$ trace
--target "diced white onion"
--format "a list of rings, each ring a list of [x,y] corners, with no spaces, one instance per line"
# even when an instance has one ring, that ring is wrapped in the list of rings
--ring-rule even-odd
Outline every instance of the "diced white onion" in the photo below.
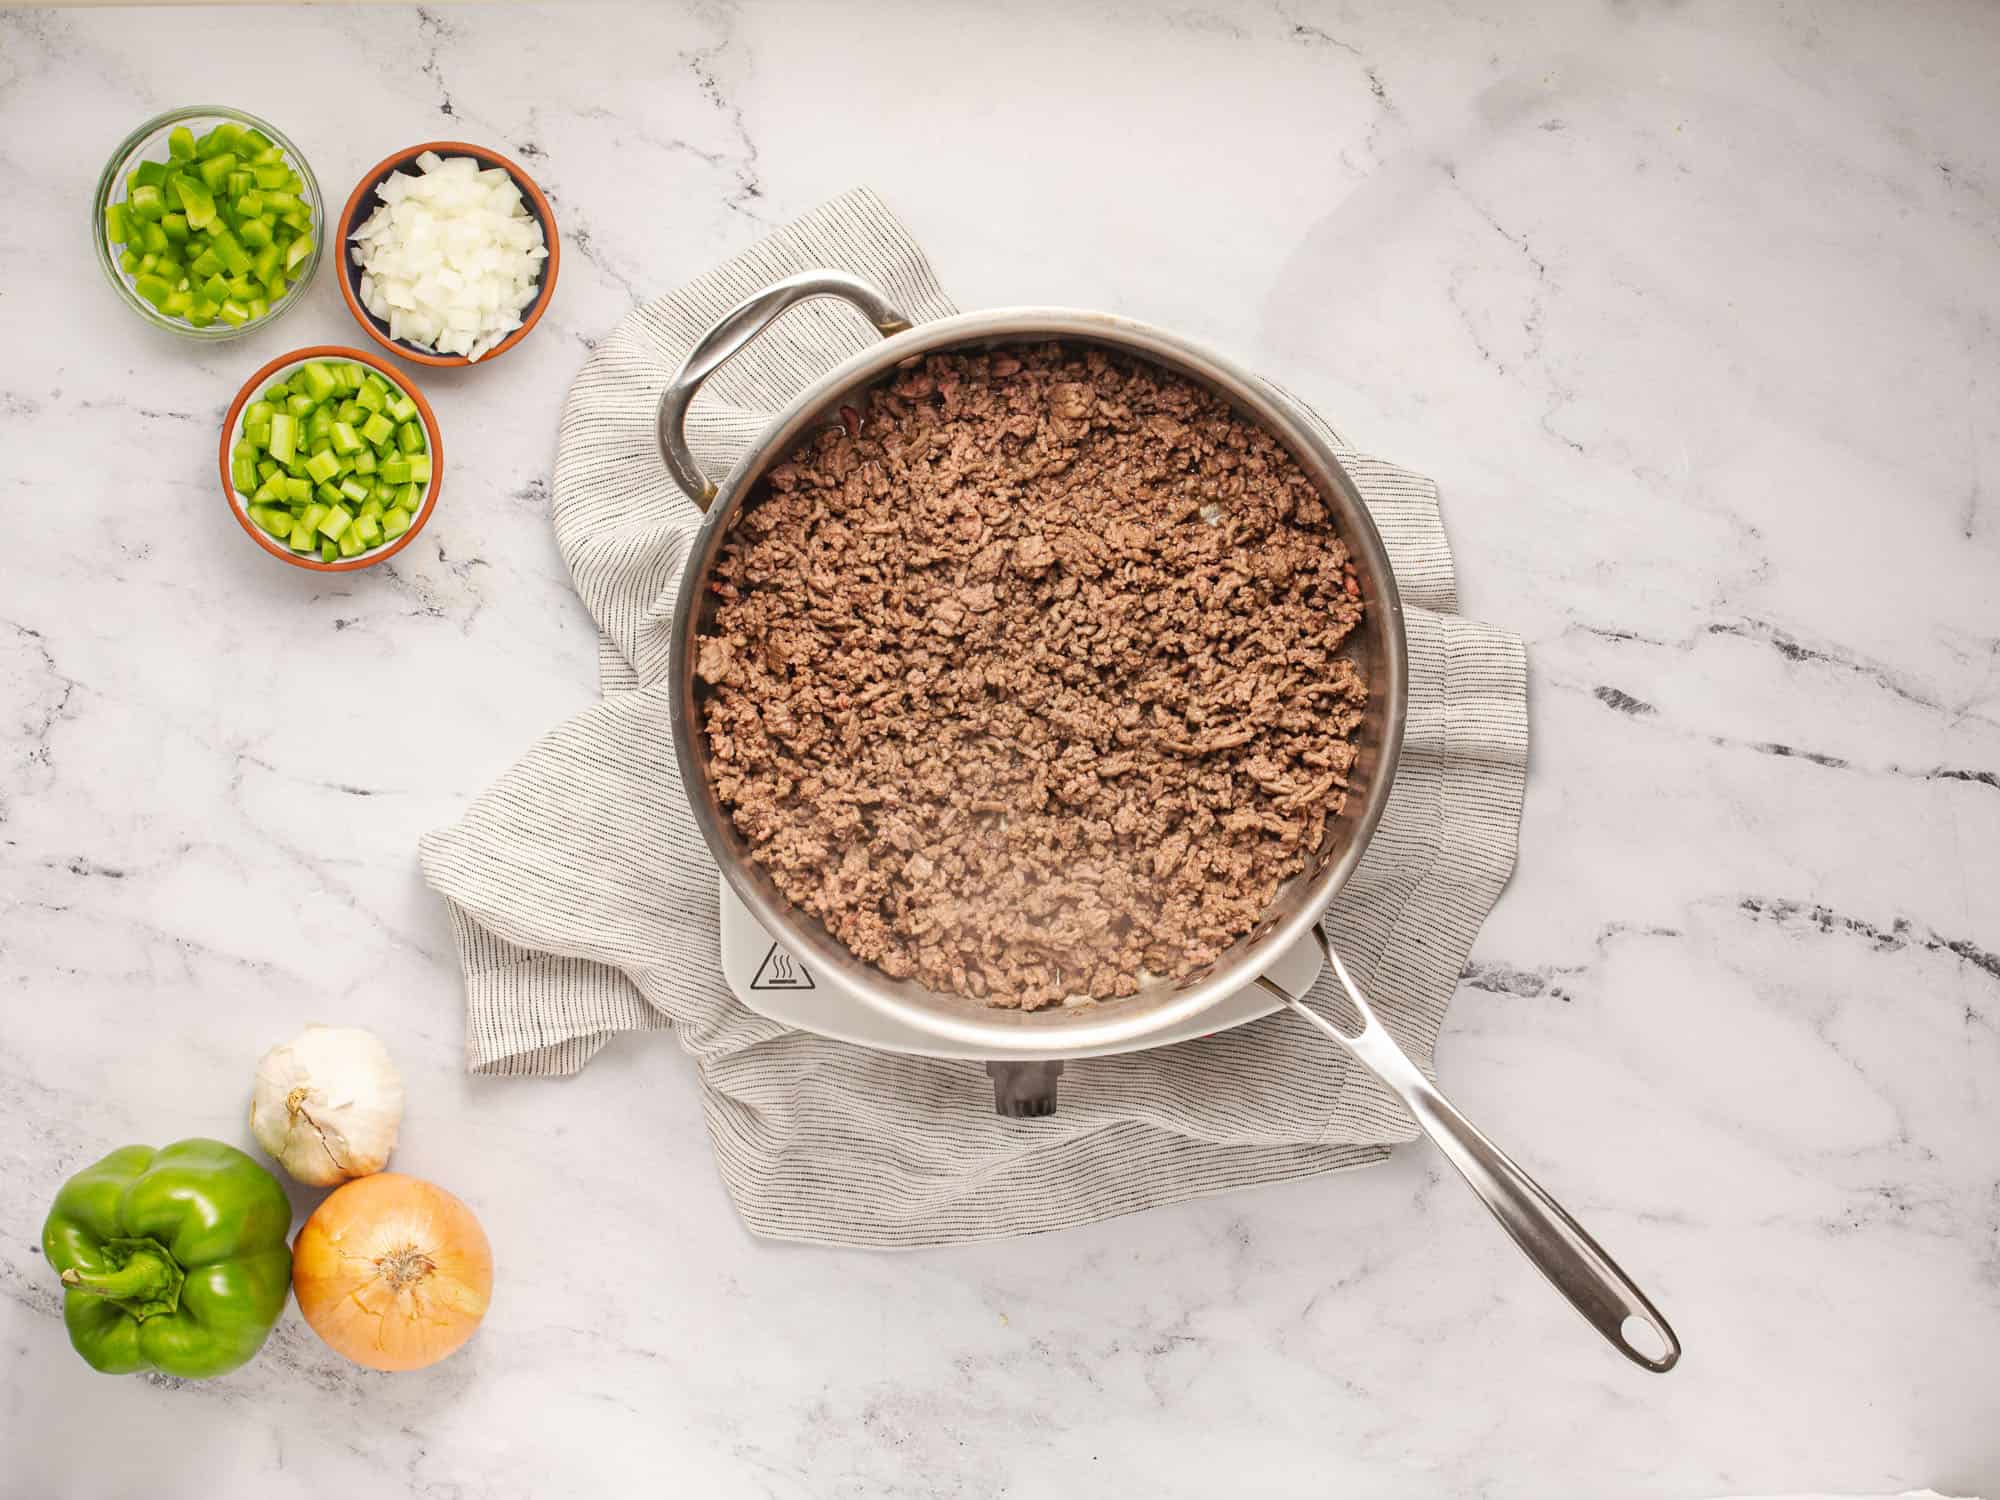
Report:
[[[547,250],[541,225],[527,210],[519,187],[502,168],[481,169],[474,157],[443,158],[427,151],[416,159],[421,174],[393,173],[375,189],[381,205],[352,234],[351,256],[361,269],[360,298],[369,313],[388,323],[391,337],[443,354],[462,354],[474,362],[522,324],[521,312],[535,299]]]

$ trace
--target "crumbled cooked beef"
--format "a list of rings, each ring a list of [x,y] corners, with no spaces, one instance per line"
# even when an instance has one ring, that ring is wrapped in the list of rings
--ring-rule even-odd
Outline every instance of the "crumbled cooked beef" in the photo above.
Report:
[[[860,957],[893,976],[1019,1008],[1134,994],[1143,975],[1181,976],[1208,962],[1254,926],[1283,881],[1302,870],[1342,805],[1367,689],[1341,648],[1363,613],[1348,554],[1310,480],[1275,439],[1199,387],[1158,367],[1098,350],[1052,345],[921,358],[775,467],[724,543],[709,585],[719,600],[695,662],[715,787],[737,827],[782,892]]]

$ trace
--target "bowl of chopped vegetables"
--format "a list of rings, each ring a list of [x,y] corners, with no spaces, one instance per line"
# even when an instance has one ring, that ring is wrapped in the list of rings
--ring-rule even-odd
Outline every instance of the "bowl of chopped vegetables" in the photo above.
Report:
[[[463,366],[504,353],[526,338],[550,303],[559,270],[560,240],[552,208],[541,190],[517,164],[483,147],[440,140],[412,147],[386,158],[363,175],[345,204],[338,223],[340,286],[348,309],[371,339],[402,358],[432,366]]]
[[[420,391],[379,356],[353,348],[317,346],[292,351],[264,365],[245,383],[229,409],[221,432],[220,463],[223,491],[241,527],[266,552],[298,567],[319,571],[351,571],[381,562],[404,548],[430,519],[442,485],[442,443],[435,415]]]
[[[94,198],[93,227],[97,256],[107,278],[127,303],[152,325],[187,337],[212,340],[235,338],[267,323],[295,303],[319,266],[324,212],[318,184],[299,150],[274,126],[248,113],[222,106],[194,106],[169,111],[143,123],[119,145],[101,175]]]

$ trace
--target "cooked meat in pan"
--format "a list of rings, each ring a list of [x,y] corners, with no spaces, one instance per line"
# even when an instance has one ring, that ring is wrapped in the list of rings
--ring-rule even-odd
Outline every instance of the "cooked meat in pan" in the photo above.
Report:
[[[1284,881],[1304,869],[1343,803],[1367,688],[1344,649],[1364,609],[1349,556],[1314,485],[1276,438],[1201,387],[1156,365],[1089,347],[1045,345],[922,357],[776,466],[734,525],[710,576],[716,607],[697,645],[698,706],[718,798],[777,888],[864,961],[931,987],[1024,1008],[1134,994],[1143,977],[1188,975],[1252,930]]]

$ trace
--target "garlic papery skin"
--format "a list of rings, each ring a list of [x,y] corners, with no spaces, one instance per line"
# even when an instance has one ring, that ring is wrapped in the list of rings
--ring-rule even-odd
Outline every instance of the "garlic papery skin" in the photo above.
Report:
[[[259,1063],[250,1112],[250,1128],[255,1139],[297,1182],[325,1187],[382,1170],[394,1150],[404,1105],[404,1088],[385,1045],[372,1032],[359,1028],[314,1025],[288,1043],[270,1049]]]

